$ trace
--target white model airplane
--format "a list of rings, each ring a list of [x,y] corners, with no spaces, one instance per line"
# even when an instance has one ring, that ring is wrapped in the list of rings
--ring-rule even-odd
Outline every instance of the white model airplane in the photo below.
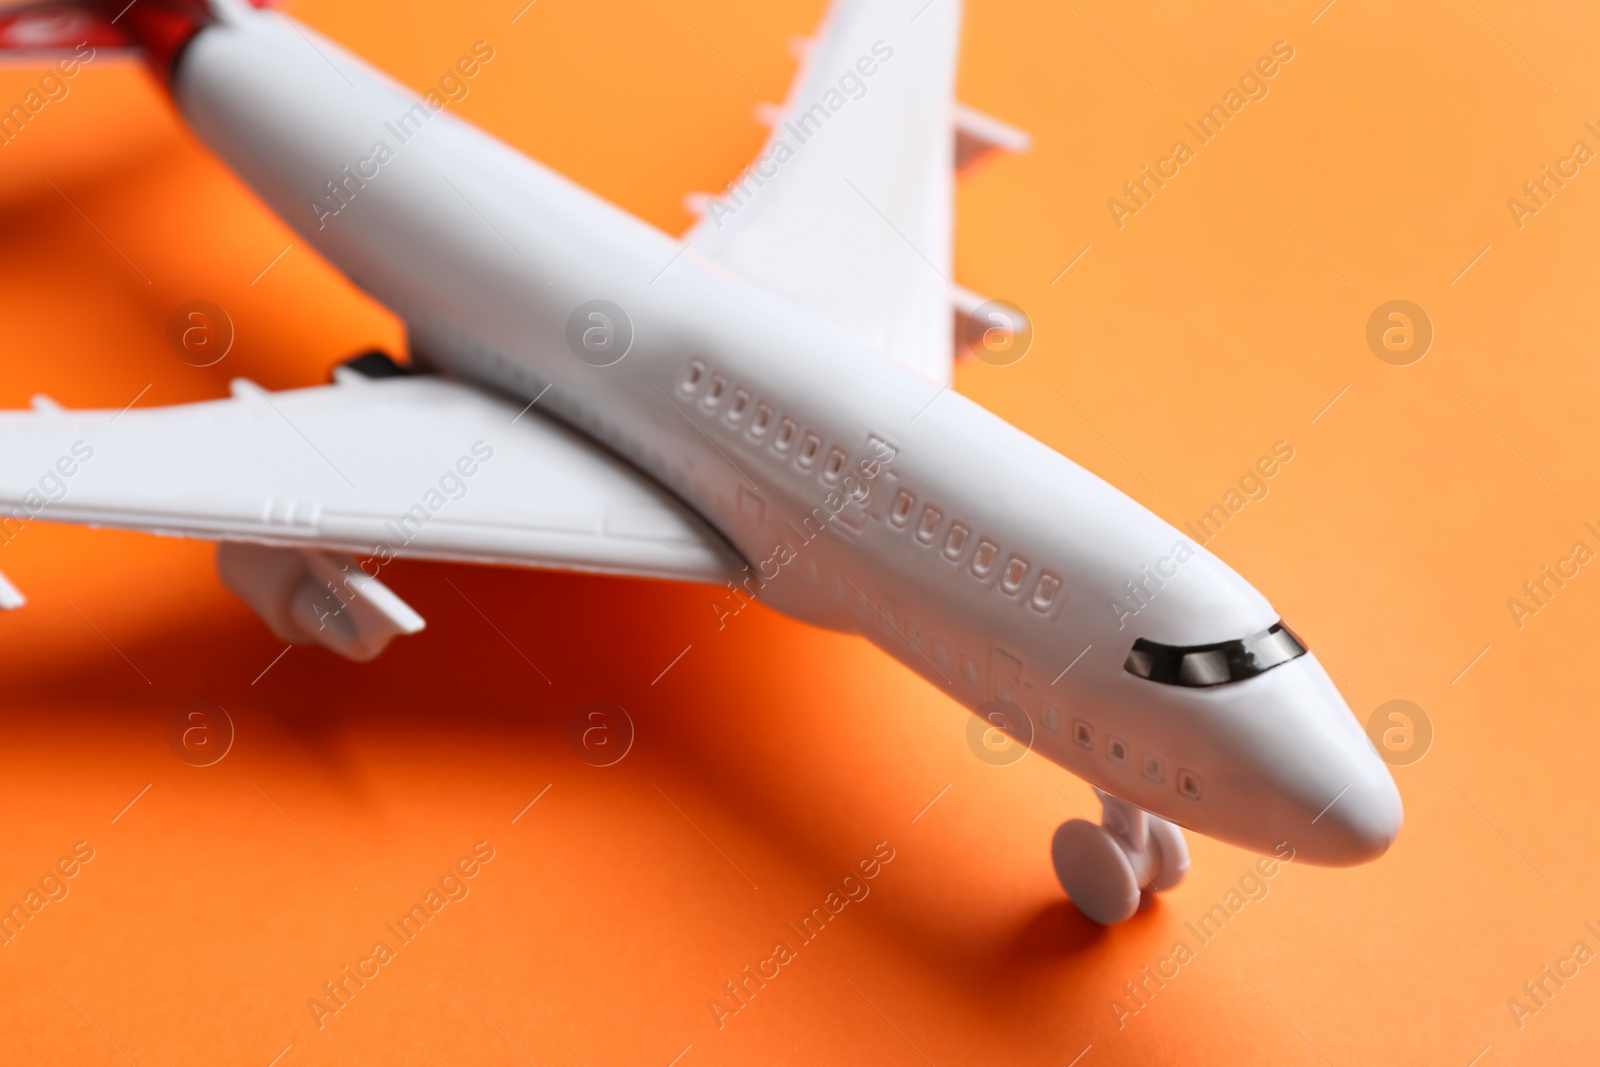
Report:
[[[373,354],[351,362],[326,386],[270,393],[240,379],[230,399],[152,409],[69,411],[42,397],[32,411],[0,415],[0,540],[38,519],[216,540],[221,578],[282,637],[365,660],[423,621],[375,576],[392,557],[458,560],[717,583],[729,608],[750,598],[813,625],[860,634],[947,694],[1100,791],[1103,823],[1070,820],[1054,835],[1053,862],[1068,896],[1094,921],[1119,922],[1181,879],[1189,862],[1179,825],[1244,847],[1316,864],[1353,865],[1383,854],[1403,821],[1396,785],[1324,670],[1249,582],[1129,497],[950,389],[954,320],[976,300],[951,287],[952,163],[1026,138],[952,102],[960,0],[835,0],[756,162],[681,240],[660,232],[402,87],[303,25],[235,0],[120,0],[111,4],[38,4],[0,8],[0,46],[11,51],[122,44],[143,51],[196,135],[312,247],[406,323],[417,374]],[[0,601],[15,608],[23,597],[0,579]]]

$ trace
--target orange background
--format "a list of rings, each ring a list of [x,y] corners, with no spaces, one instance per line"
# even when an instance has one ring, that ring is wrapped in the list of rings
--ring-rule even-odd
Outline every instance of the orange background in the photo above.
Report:
[[[1437,734],[1427,758],[1396,771],[1409,818],[1389,856],[1353,871],[1288,867],[1121,1029],[1110,1003],[1241,878],[1253,857],[1199,838],[1187,883],[1123,927],[1095,928],[1064,900],[1047,863],[1050,832],[1092,801],[1087,787],[1034,756],[997,769],[967,749],[967,713],[866,645],[751,609],[718,631],[701,587],[400,563],[384,576],[430,623],[366,667],[298,647],[261,676],[283,646],[218,584],[209,545],[35,523],[0,553],[0,564],[32,602],[0,620],[0,903],[20,898],[58,856],[87,839],[97,856],[0,956],[0,1020],[9,1062],[260,1064],[382,1064],[799,1063],[1435,1063],[1588,1062],[1600,1036],[1600,964],[1587,967],[1519,1030],[1505,1003],[1600,921],[1593,665],[1600,582],[1588,566],[1519,631],[1505,603],[1600,520],[1594,429],[1600,179],[1592,163],[1519,231],[1504,203],[1598,119],[1595,14],[1504,3],[1211,5],[1212,10],[970,0],[959,80],[963,99],[1033,133],[1032,154],[996,161],[959,185],[958,281],[1031,311],[1037,343],[1015,367],[962,366],[956,386],[1181,525],[1206,511],[1278,439],[1296,456],[1213,543],[1315,643],[1359,717],[1395,697],[1419,703]],[[308,252],[186,133],[142,68],[100,56],[0,156],[0,406],[21,407],[38,391],[75,406],[166,405],[221,395],[236,374],[276,389],[312,383],[360,347],[401,345],[398,325]],[[720,188],[760,146],[753,105],[781,98],[794,69],[787,39],[812,31],[823,0],[547,0],[443,5],[303,0],[293,14],[419,89],[482,39],[497,50],[457,112],[670,232],[685,229],[684,193]],[[470,889],[319,1032],[305,1004],[480,839],[497,849]],[[1296,49],[1270,88],[1119,231],[1104,204],[1279,39]],[[882,840],[897,851],[871,888],[720,1031],[708,1004]],[[223,364],[194,370],[165,349],[166,316],[195,297],[227,307],[239,338]],[[565,740],[569,714],[593,698],[620,702],[638,726],[628,758],[605,770],[580,763]],[[234,749],[213,768],[188,767],[166,747],[167,719],[194,698],[222,704],[238,726]],[[1394,297],[1425,307],[1438,335],[1421,363],[1390,367],[1365,347],[1368,314]],[[40,68],[0,70],[0,104],[21,98]]]

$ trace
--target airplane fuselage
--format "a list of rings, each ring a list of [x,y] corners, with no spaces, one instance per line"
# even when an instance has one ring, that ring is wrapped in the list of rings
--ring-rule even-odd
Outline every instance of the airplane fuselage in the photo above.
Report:
[[[1180,824],[1266,853],[1287,839],[1311,862],[1355,862],[1385,848],[1399,822],[1392,784],[1316,659],[1308,654],[1248,680],[1204,689],[1164,686],[1123,669],[1136,637],[1184,647],[1226,641],[1267,630],[1279,620],[1269,603],[1231,569],[1130,498],[973,402],[854,343],[774,296],[742,282],[673,239],[443,111],[435,111],[324,41],[315,48],[283,21],[206,28],[181,53],[171,83],[180,110],[201,139],[321,254],[405,322],[415,358],[437,370],[521,397],[604,443],[679,495],[731,543],[748,567],[709,603],[723,625],[750,598],[814,625],[860,634],[964,705],[1027,740],[1040,755],[1104,789]],[[1314,817],[1353,790],[1343,806],[1366,814]]]

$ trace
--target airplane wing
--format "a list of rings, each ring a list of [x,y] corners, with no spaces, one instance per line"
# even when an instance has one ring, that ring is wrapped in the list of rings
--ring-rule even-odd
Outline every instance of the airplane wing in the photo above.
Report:
[[[429,376],[372,378],[341,368],[335,384],[270,393],[240,378],[227,399],[161,408],[70,412],[41,397],[32,411],[0,413],[0,543],[7,543],[33,521],[61,521],[218,541],[325,550],[359,559],[373,556],[442,559],[720,583],[739,569],[727,544],[673,496],[624,461],[538,412],[463,384]]]
[[[858,341],[943,383],[951,378],[953,331],[951,296],[952,172],[956,157],[954,86],[961,9],[960,0],[835,0],[823,26],[808,48],[784,105],[770,114],[773,129],[759,157],[723,193],[700,204],[703,216],[686,237],[693,249],[756,284],[784,296]]]

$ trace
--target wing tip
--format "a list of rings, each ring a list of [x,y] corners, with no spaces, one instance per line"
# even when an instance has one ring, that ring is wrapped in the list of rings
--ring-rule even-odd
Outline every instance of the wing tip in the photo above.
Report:
[[[27,602],[26,597],[8,580],[4,574],[0,572],[0,611],[11,611],[23,607]]]

